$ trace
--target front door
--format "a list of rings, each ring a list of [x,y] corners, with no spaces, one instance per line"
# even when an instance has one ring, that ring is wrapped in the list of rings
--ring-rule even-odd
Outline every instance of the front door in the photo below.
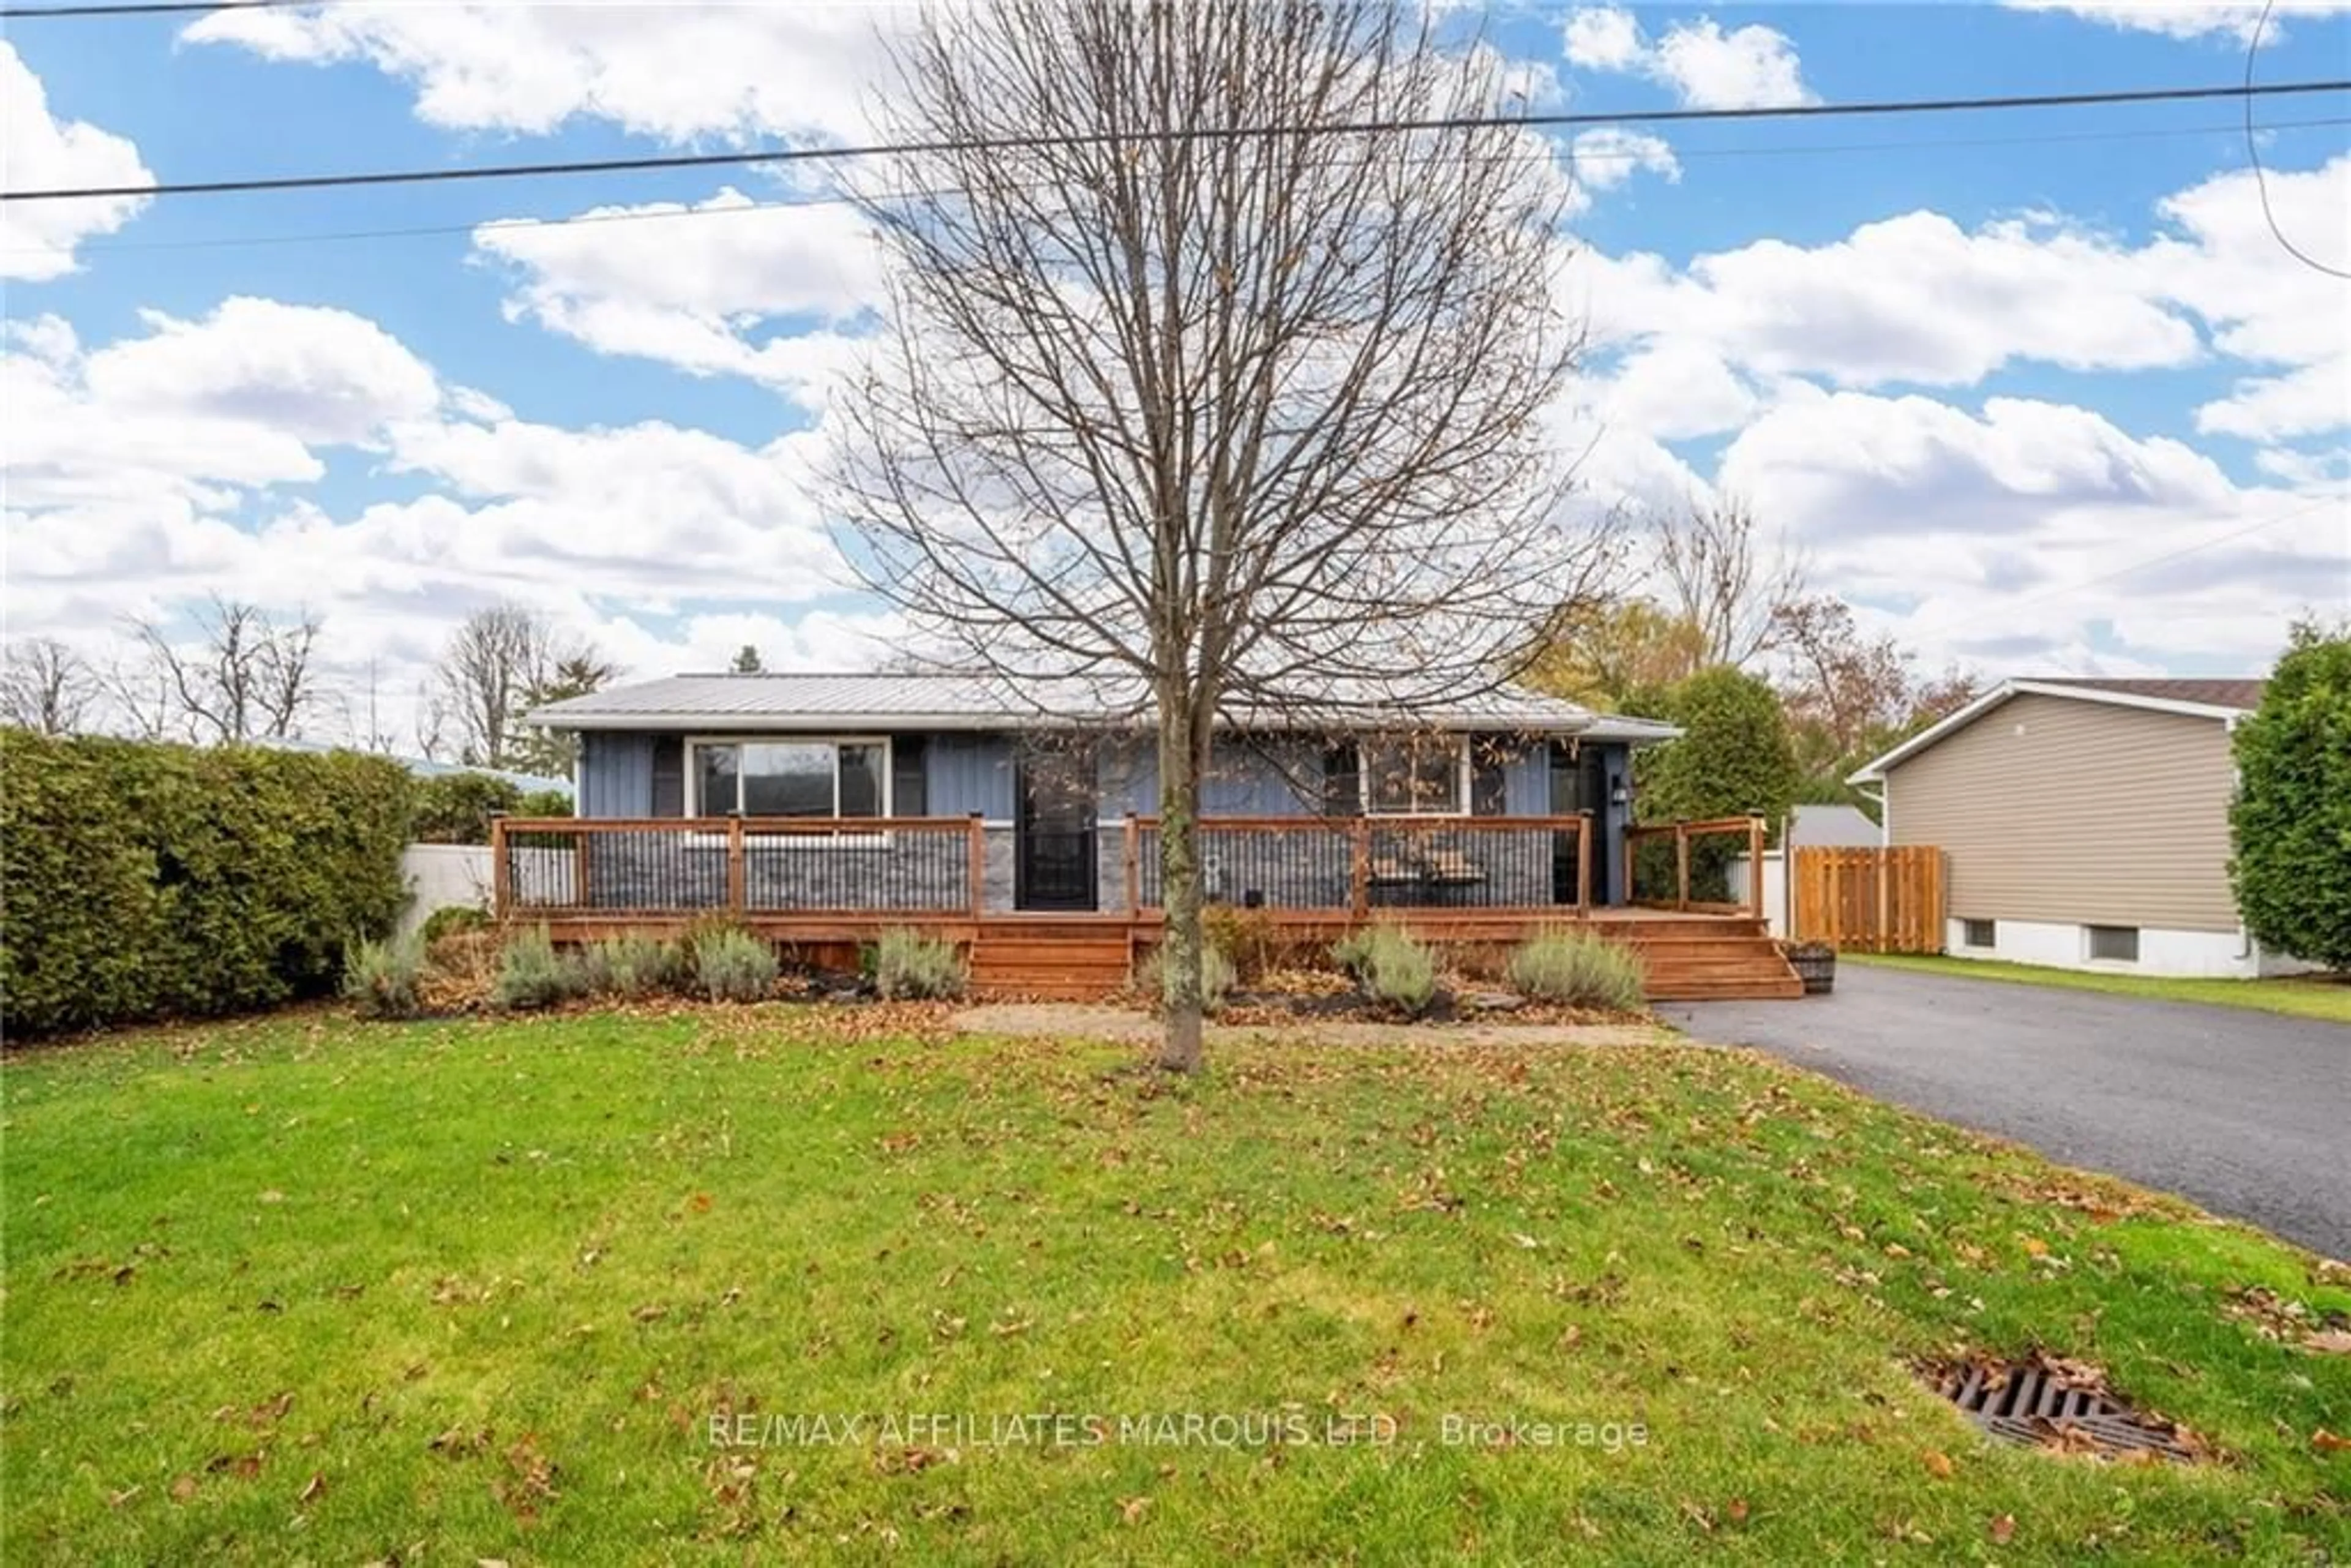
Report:
[[[1095,771],[1091,756],[1081,753],[1041,752],[1022,757],[1018,765],[1014,906],[1023,911],[1084,912],[1097,908],[1097,863],[1095,836]]]
[[[1591,893],[1595,904],[1607,902],[1606,804],[1609,794],[1604,753],[1599,747],[1575,747],[1566,741],[1555,741],[1551,747],[1550,811],[1556,816],[1589,811]],[[1552,891],[1554,903],[1573,905],[1577,898],[1576,835],[1561,832],[1553,835]]]

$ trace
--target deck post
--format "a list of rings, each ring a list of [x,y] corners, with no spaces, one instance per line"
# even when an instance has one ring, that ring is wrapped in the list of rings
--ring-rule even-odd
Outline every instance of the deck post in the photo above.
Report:
[[[1130,809],[1124,817],[1123,863],[1126,910],[1131,920],[1138,915],[1140,907],[1139,859],[1140,825],[1137,814]]]
[[[493,863],[493,915],[496,921],[502,923],[511,915],[513,893],[509,862],[506,812],[492,812],[490,821]]]
[[[1675,833],[1677,862],[1677,910],[1687,911],[1689,900],[1689,863],[1687,826],[1685,821],[1676,821]]]
[[[983,916],[986,906],[985,888],[986,859],[985,821],[981,813],[974,811],[967,816],[967,872],[971,914],[976,922]]]
[[[1763,882],[1764,825],[1762,816],[1750,814],[1749,821],[1750,914],[1760,921],[1764,918]]]
[[[1350,900],[1351,915],[1358,921],[1369,916],[1369,893],[1371,841],[1368,818],[1358,814],[1353,821],[1351,826]]]
[[[1621,839],[1621,857],[1623,863],[1622,898],[1627,905],[1637,904],[1635,875],[1635,838],[1632,824],[1628,821]]]
[[[1586,809],[1579,813],[1576,874],[1579,916],[1588,918],[1593,907],[1594,873],[1603,869],[1595,862],[1594,814]]]
[[[747,907],[746,846],[743,820],[739,812],[729,813],[726,868],[728,909],[738,915],[745,913]]]

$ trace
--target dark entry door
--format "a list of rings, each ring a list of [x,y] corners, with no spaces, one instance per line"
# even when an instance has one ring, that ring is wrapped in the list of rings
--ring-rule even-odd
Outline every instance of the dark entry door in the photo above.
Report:
[[[1018,768],[1014,905],[1022,911],[1088,912],[1097,908],[1097,863],[1095,836],[1095,775],[1091,757],[1050,754],[1022,758]]]
[[[1554,815],[1571,815],[1589,810],[1591,892],[1594,904],[1607,902],[1606,811],[1608,787],[1604,753],[1597,747],[1576,747],[1564,741],[1553,743],[1551,749],[1550,810]],[[1552,895],[1555,903],[1573,905],[1577,896],[1576,841],[1573,833],[1553,834]]]

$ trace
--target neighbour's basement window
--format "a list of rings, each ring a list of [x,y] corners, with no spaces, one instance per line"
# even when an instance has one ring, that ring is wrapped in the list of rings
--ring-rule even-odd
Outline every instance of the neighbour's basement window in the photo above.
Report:
[[[1996,946],[1996,929],[1994,921],[1987,919],[1967,919],[1962,921],[1963,930],[1963,946],[1971,948],[1990,949]]]
[[[2089,939],[2089,955],[2093,959],[2136,962],[2139,956],[2139,930],[2134,927],[2092,925],[2087,928]]]

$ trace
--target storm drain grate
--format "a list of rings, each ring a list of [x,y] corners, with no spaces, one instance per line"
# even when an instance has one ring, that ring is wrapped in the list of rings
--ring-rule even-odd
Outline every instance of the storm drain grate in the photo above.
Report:
[[[2117,1455],[2142,1454],[2191,1463],[2202,1456],[2177,1426],[2142,1416],[2101,1390],[2085,1386],[2076,1379],[2041,1364],[1967,1362],[1928,1372],[1936,1389],[1991,1435],[2012,1443]]]

